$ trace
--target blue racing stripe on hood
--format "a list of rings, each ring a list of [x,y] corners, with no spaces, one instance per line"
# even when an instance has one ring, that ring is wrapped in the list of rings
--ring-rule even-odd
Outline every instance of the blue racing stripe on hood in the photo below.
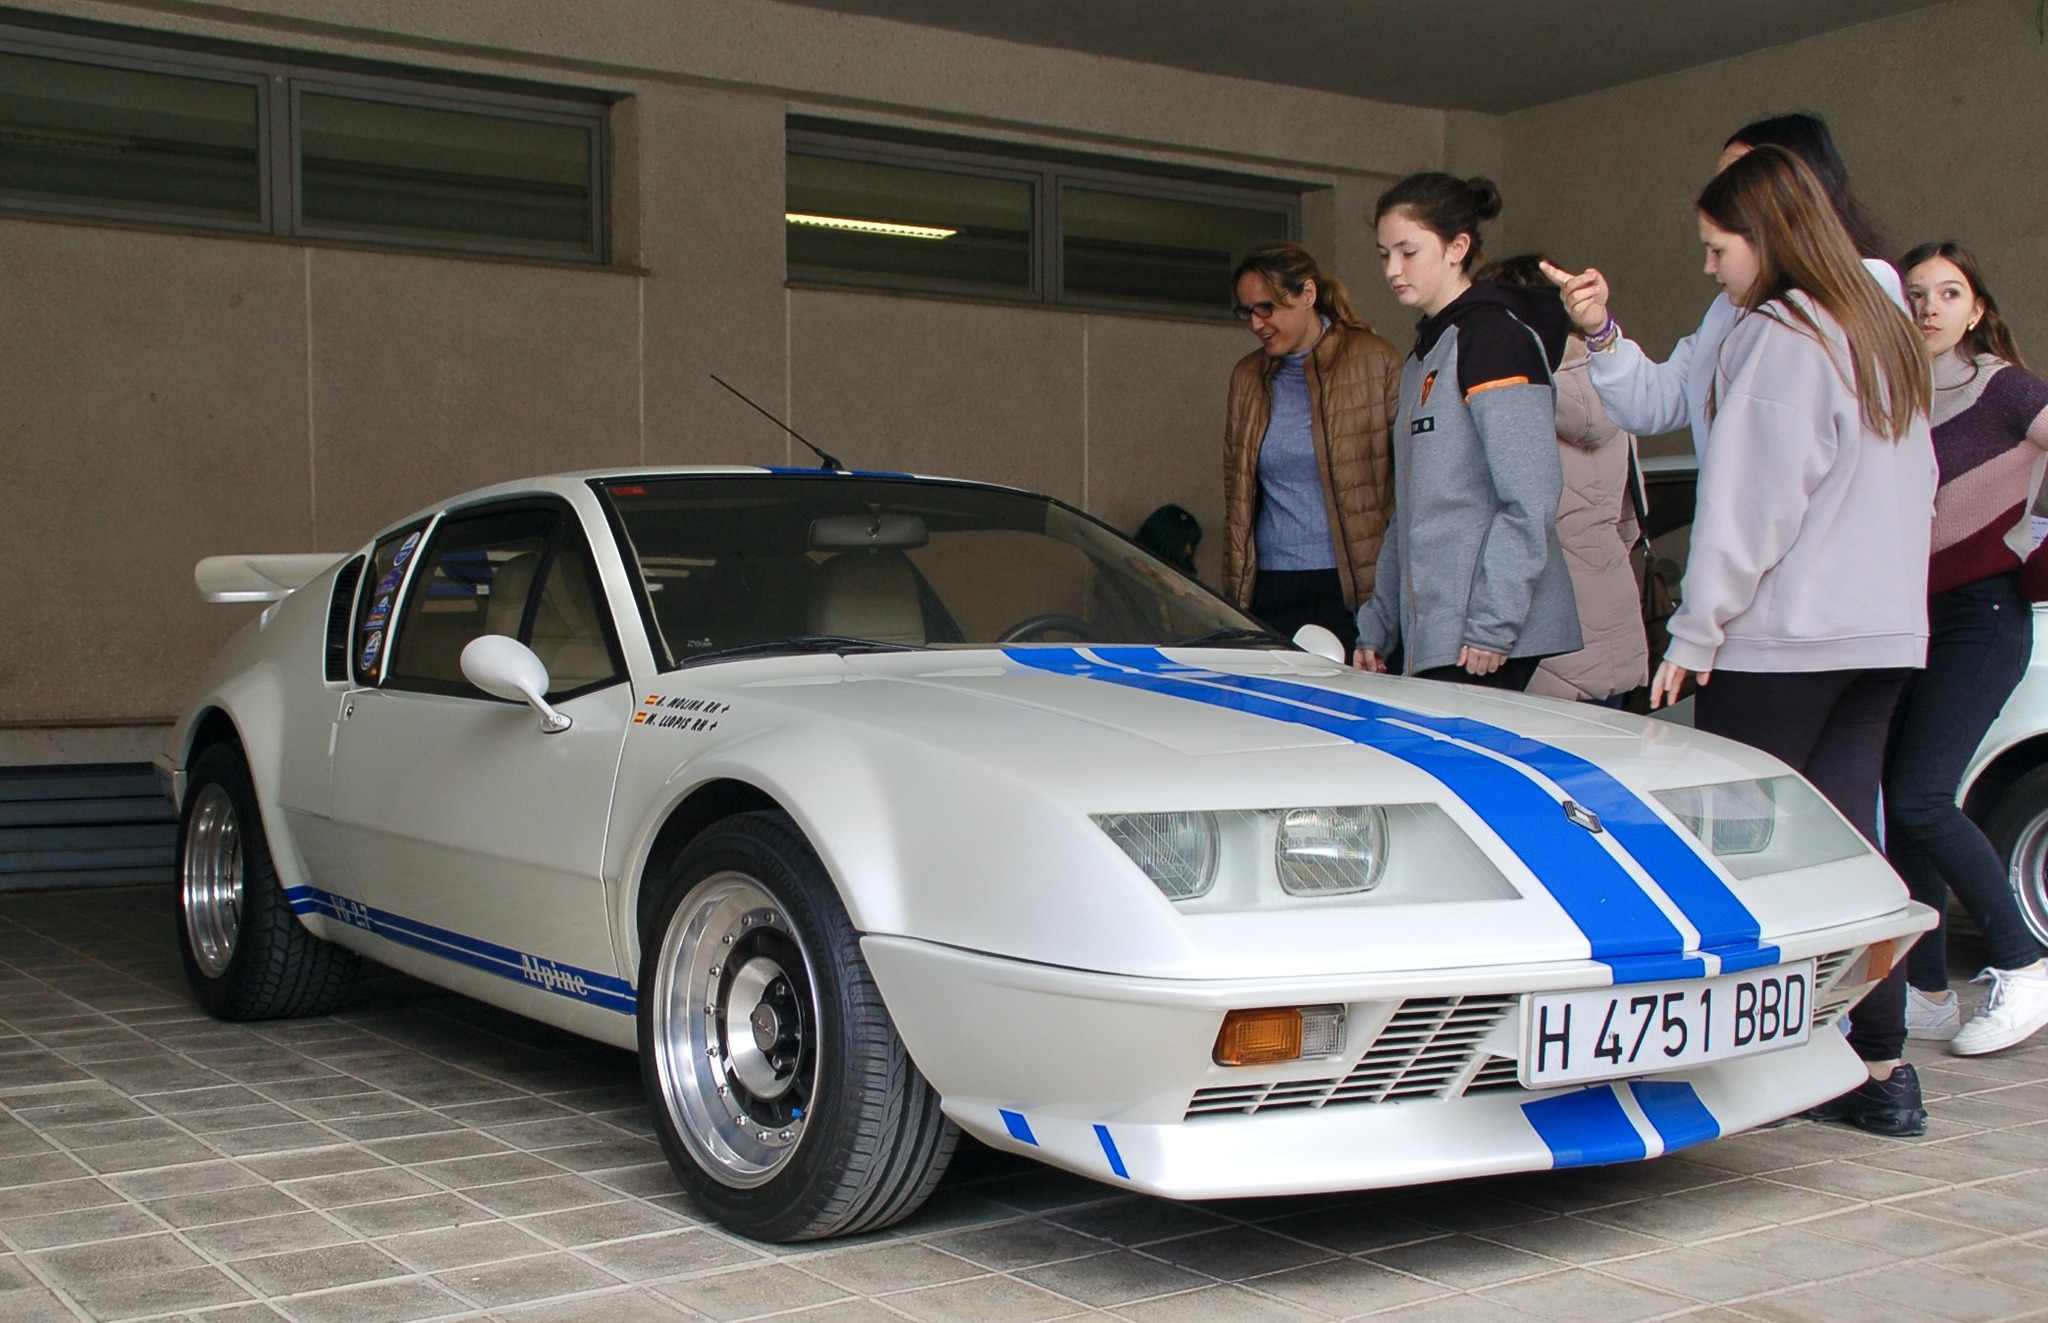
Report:
[[[1195,683],[1219,677],[1213,672],[1177,667],[1152,650],[1103,649],[1097,655],[1145,652],[1160,667],[1138,671],[1097,663],[1070,648],[1009,649],[1005,654],[1018,664],[1062,675],[1093,679],[1328,731],[1397,758],[1434,777],[1478,813],[1530,870],[1588,939],[1591,956],[1615,967],[1616,982],[1700,975],[1705,967],[1697,960],[1656,960],[1643,971],[1628,957],[1679,956],[1685,944],[1680,932],[1621,865],[1588,832],[1567,820],[1552,795],[1515,767],[1442,738],[1390,723],[1394,709],[1368,717],[1300,706],[1248,687]]]
[[[1615,841],[1648,873],[1699,933],[1701,948],[1719,955],[1728,971],[1776,963],[1777,948],[1760,946],[1761,924],[1692,846],[1654,812],[1644,799],[1597,765],[1565,750],[1472,718],[1439,716],[1275,677],[1242,676],[1182,666],[1152,648],[1093,648],[1103,661],[1148,672],[1197,676],[1204,682],[1260,693],[1351,716],[1400,721],[1489,750],[1543,775],[1596,815]]]

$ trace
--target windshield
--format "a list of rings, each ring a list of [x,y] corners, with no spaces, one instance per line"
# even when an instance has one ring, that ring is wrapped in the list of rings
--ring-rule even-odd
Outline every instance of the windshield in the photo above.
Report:
[[[608,503],[657,656],[669,667],[718,656],[806,650],[848,651],[1056,643],[1164,645],[1192,641],[1286,645],[1196,582],[1095,521],[1049,498],[960,484],[824,474],[647,478],[594,483]]]

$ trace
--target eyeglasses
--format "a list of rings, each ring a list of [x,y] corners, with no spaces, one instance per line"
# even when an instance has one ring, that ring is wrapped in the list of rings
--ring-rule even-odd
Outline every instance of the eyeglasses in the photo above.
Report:
[[[1271,319],[1276,311],[1276,304],[1271,301],[1260,301],[1248,306],[1239,304],[1232,309],[1237,320],[1248,322],[1255,317],[1262,319]]]

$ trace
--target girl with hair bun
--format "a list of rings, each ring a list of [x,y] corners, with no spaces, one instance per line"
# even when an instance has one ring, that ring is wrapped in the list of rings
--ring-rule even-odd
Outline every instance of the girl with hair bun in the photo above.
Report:
[[[1382,269],[1398,301],[1423,313],[1414,350],[1402,366],[1394,439],[1394,517],[1380,553],[1373,596],[1358,610],[1358,666],[1381,672],[1396,645],[1404,649],[1407,674],[1523,690],[1543,657],[1578,651],[1582,643],[1572,584],[1555,529],[1563,482],[1553,426],[1552,369],[1561,361],[1569,325],[1558,297],[1550,289],[1472,281],[1470,270],[1480,254],[1480,225],[1501,212],[1501,198],[1491,181],[1426,173],[1408,177],[1380,196],[1374,217]]]
[[[2032,600],[2048,597],[2040,551],[2023,554],[2008,538],[2028,520],[2048,439],[2048,384],[2026,370],[1973,255],[1956,243],[1921,244],[1902,258],[1907,294],[1934,371],[1933,442],[1940,471],[1929,578],[1931,636],[1925,668],[1909,682],[1895,719],[1885,783],[1888,854],[1915,896],[1945,918],[1913,946],[1908,962],[1907,1030],[1912,1037],[1943,1041],[1958,1055],[1977,1055],[2013,1046],[2048,1025],[2048,966],[2018,907],[2004,862],[1955,798],[1971,758],[2030,664],[2033,638]],[[1976,1015],[1964,1024],[1948,982],[1946,916],[1950,891],[1961,900],[1985,938],[1991,965],[1977,978],[1991,987]]]
[[[1399,353],[1354,311],[1341,281],[1323,271],[1310,251],[1296,242],[1260,244],[1245,255],[1232,276],[1236,312],[1262,343],[1234,367],[1229,386],[1224,447],[1225,515],[1223,582],[1225,596],[1275,630],[1289,636],[1306,623],[1328,627],[1348,651],[1355,638],[1354,609],[1374,591],[1374,567],[1391,512],[1392,482],[1389,442],[1399,371]]]
[[[1927,359],[1910,322],[1866,274],[1850,236],[1811,169],[1784,148],[1764,145],[1731,163],[1704,189],[1696,204],[1707,269],[1738,313],[1716,355],[1708,413],[1710,426],[1680,607],[1669,623],[1670,643],[1651,683],[1651,707],[1676,700],[1686,679],[1698,675],[1695,726],[1770,753],[1804,775],[1867,839],[1877,841],[1876,806],[1887,731],[1901,691],[1926,654],[1928,555],[1936,483]],[[1900,1062],[1905,1038],[1904,964],[1898,965],[1854,1007],[1849,1042],[1869,1068],[1866,1082],[1808,1114],[1899,1137],[1925,1133],[1926,1117],[1914,1068]]]

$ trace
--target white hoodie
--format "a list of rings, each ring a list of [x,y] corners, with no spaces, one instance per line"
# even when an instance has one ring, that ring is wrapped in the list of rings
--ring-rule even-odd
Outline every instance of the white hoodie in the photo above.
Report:
[[[1776,303],[1737,318],[1721,349],[1717,407],[1710,428],[1711,461],[1703,463],[1681,607],[1671,621],[1667,659],[1693,671],[1800,672],[1923,666],[1928,635],[1926,585],[1937,471],[1928,419],[1921,414],[1898,442],[1877,434],[1863,421],[1844,334],[1834,319],[1799,292],[1789,295],[1828,333],[1826,346],[1792,323]]]

